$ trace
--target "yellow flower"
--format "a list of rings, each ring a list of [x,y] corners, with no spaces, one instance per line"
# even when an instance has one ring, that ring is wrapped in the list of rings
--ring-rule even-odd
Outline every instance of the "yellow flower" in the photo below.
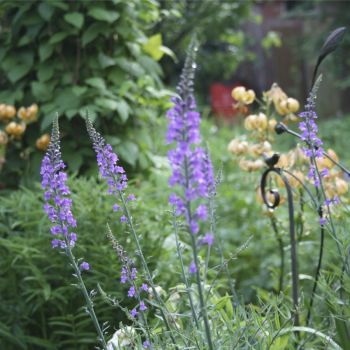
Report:
[[[20,124],[15,122],[11,122],[6,126],[5,130],[7,133],[8,134],[16,138],[20,138],[24,132],[26,128],[25,124],[23,123]]]
[[[228,151],[236,155],[241,155],[247,153],[248,149],[248,142],[246,141],[241,141],[237,139],[232,139],[228,146]]]
[[[335,181],[335,189],[337,194],[339,195],[343,195],[347,193],[348,191],[348,184],[345,180],[340,178],[336,178]]]
[[[246,105],[249,104],[253,103],[255,99],[255,93],[252,89],[246,90],[246,88],[242,86],[239,86],[233,89],[231,94],[234,100],[238,101],[238,102]]]
[[[18,118],[25,122],[28,123],[35,121],[37,118],[38,108],[37,104],[32,104],[29,108],[21,107],[18,111]]]
[[[47,148],[50,142],[50,135],[46,133],[47,134],[44,134],[39,138],[36,140],[36,146],[39,150],[46,151]]]
[[[288,98],[286,102],[286,106],[289,113],[295,113],[299,110],[300,106],[299,102],[296,99],[292,98]]]
[[[234,100],[235,99],[237,101],[241,101],[242,98],[246,91],[245,87],[242,86],[238,86],[233,89],[231,94]]]

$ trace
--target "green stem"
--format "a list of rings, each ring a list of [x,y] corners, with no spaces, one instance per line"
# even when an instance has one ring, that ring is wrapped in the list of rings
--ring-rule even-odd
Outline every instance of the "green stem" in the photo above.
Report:
[[[124,195],[122,191],[118,191],[119,195],[121,201],[123,206],[123,210],[125,215],[132,234],[137,247],[137,252],[141,259],[142,264],[148,280],[152,289],[152,291],[158,303],[166,309],[165,305],[159,294],[155,288],[151,274],[141,248],[137,234],[134,228],[131,216],[125,200]],[[177,349],[176,341],[174,337],[168,321],[162,307],[159,307],[164,322],[166,327],[170,334],[173,343]]]
[[[178,229],[178,228],[176,221],[175,214],[173,211],[173,224],[176,242],[177,252],[180,261],[182,277],[186,287],[186,291],[188,295],[189,300],[192,314],[194,321],[196,325],[197,329],[199,329],[199,325],[198,320],[196,313],[189,283],[184,269],[184,265],[182,256],[179,244]]]
[[[80,290],[81,290],[84,297],[89,314],[94,324],[96,330],[99,336],[99,341],[104,350],[108,349],[107,348],[107,345],[104,336],[103,332],[100,326],[96,315],[94,310],[93,303],[87,291],[86,287],[82,278],[80,269],[77,264],[74,256],[69,245],[69,242],[65,242],[67,243],[67,247],[66,252],[72,266],[75,272],[75,275],[79,283]]]

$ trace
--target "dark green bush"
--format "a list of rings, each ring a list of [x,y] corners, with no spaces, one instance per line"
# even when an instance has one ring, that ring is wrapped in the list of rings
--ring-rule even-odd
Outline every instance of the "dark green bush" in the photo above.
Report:
[[[125,163],[132,168],[146,169],[150,163],[149,155],[152,148],[152,138],[140,127],[154,124],[158,116],[163,114],[165,105],[169,98],[169,93],[162,89],[161,77],[162,71],[157,61],[163,54],[156,55],[162,48],[157,41],[150,46],[148,37],[153,24],[159,19],[159,9],[156,1],[133,0],[129,1],[52,1],[46,0],[21,2],[15,1],[2,1],[0,5],[1,22],[0,31],[0,103],[28,106],[35,101],[40,107],[40,130],[32,126],[26,133],[23,147],[27,149],[27,153],[33,153],[24,171],[24,162],[12,163],[2,175],[4,180],[9,180],[9,175],[19,170],[35,177],[40,156],[34,150],[35,138],[48,129],[56,113],[62,115],[61,121],[62,133],[69,140],[66,144],[67,163],[71,171],[85,171],[91,168],[92,161],[83,127],[82,119],[88,111],[91,119],[96,120],[96,124],[107,136]]]

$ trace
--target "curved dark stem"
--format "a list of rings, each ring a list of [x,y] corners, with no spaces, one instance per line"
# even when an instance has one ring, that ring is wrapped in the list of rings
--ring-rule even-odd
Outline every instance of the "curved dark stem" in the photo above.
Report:
[[[299,326],[298,302],[298,271],[297,250],[295,237],[295,233],[294,210],[293,199],[291,187],[288,180],[284,174],[282,173],[280,168],[270,167],[264,172],[262,176],[260,185],[261,193],[263,200],[266,206],[270,209],[275,209],[278,205],[280,201],[280,196],[277,189],[270,189],[269,192],[273,195],[274,199],[272,203],[267,199],[266,194],[266,184],[267,178],[270,172],[276,173],[283,181],[285,185],[287,193],[288,210],[289,218],[289,230],[290,234],[291,254],[292,289],[294,325]]]
[[[298,226],[297,233],[298,241],[299,243],[302,239],[303,234],[304,230],[304,224],[303,220],[304,212],[304,194],[302,188],[301,190],[300,188],[299,193],[300,201],[299,199],[300,211],[298,217]]]
[[[275,234],[276,239],[278,242],[280,254],[281,263],[280,266],[280,273],[279,280],[278,295],[283,289],[283,285],[284,267],[285,263],[284,250],[283,241],[280,234],[277,226],[276,219],[273,217],[271,217],[271,223],[273,230]]]
[[[316,291],[320,274],[322,263],[324,247],[324,225],[321,225],[320,240],[320,247],[318,263],[317,265],[313,287],[309,305],[308,310],[306,322],[307,326],[308,326],[310,321],[312,308],[313,306],[314,298]],[[319,212],[319,217],[322,218],[323,214],[322,207]]]

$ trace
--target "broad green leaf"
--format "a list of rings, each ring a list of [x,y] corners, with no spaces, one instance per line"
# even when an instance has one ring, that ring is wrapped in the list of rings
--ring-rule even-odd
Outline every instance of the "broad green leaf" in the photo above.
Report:
[[[137,144],[134,143],[130,141],[123,141],[117,148],[118,154],[128,163],[134,167],[139,156],[139,150]]]
[[[113,111],[117,110],[118,106],[118,103],[114,100],[107,98],[101,98],[103,97],[95,99],[95,102],[97,105],[102,107]]]
[[[48,43],[44,43],[39,46],[39,53],[40,61],[42,62],[44,61],[51,56],[54,50],[54,46]]]
[[[19,41],[17,45],[19,47],[20,47],[24,46],[31,42],[32,39],[28,35],[24,35]]]
[[[49,21],[51,18],[55,10],[54,7],[51,6],[50,3],[46,2],[41,2],[41,3],[38,7],[38,11],[40,15],[44,20]]]
[[[64,16],[65,21],[78,28],[79,29],[81,29],[84,23],[84,15],[78,12],[71,12],[73,13],[69,13]]]
[[[121,101],[117,101],[116,107],[120,120],[124,123],[126,122],[129,116],[129,112],[130,110],[129,105],[123,100],[119,100]]]
[[[86,79],[85,82],[89,85],[95,87],[99,89],[104,90],[106,89],[106,85],[104,80],[102,78],[96,77],[91,77],[93,78]]]
[[[102,68],[106,68],[115,65],[116,63],[115,59],[112,58],[108,56],[101,52],[100,52],[98,56],[98,59],[100,63]]]
[[[55,33],[51,38],[50,37],[49,44],[55,44],[60,42],[64,40],[69,34],[70,33],[65,32],[57,32],[59,33]]]
[[[83,162],[83,158],[81,154],[78,152],[72,151],[70,152],[66,152],[65,155],[65,160],[67,161],[68,165],[70,171],[74,172],[78,171]]]
[[[35,81],[31,83],[32,92],[37,101],[44,101],[48,100],[51,96],[51,88],[48,88],[48,85],[42,82],[36,81]]]
[[[45,114],[43,119],[42,119],[40,127],[42,131],[46,130],[52,123],[56,114],[55,112],[51,112],[53,113],[49,113]]]
[[[164,53],[161,49],[162,45],[162,38],[161,34],[156,34],[152,36],[151,36],[148,40],[143,46],[143,50],[156,60],[158,61],[159,60],[163,57]]]
[[[37,71],[37,76],[39,81],[44,82],[45,82],[52,78],[54,71],[54,67],[51,65],[47,64],[44,64],[40,65]]]
[[[77,96],[81,96],[83,94],[87,91],[87,87],[85,86],[79,86],[77,85],[72,88],[73,93]]]
[[[30,71],[31,67],[30,65],[24,64],[17,64],[17,65],[13,67],[10,71],[7,72],[7,75],[9,79],[13,84],[22,78]]]
[[[107,10],[100,7],[96,7],[89,10],[88,15],[89,15],[97,20],[104,21],[111,23],[117,20],[120,16],[120,15],[118,12],[112,11]]]
[[[94,23],[85,31],[84,32],[82,36],[82,45],[85,46],[95,39],[99,34],[104,32],[105,30],[105,24],[99,23]]]

